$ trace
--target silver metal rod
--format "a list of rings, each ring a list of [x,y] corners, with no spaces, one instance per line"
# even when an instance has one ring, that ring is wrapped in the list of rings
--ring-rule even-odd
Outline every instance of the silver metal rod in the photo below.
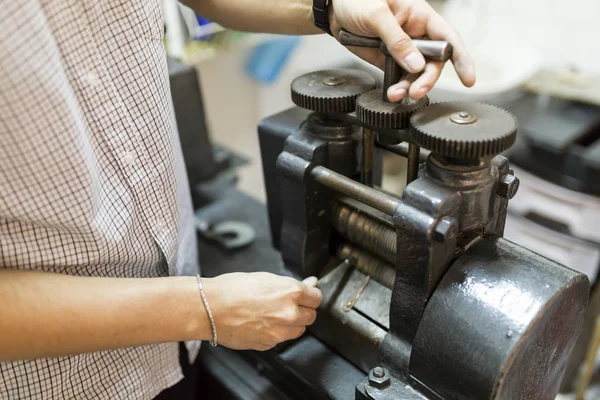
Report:
[[[362,183],[370,187],[374,186],[373,185],[373,176],[374,158],[374,154],[375,148],[374,147],[375,135],[373,131],[364,127],[363,130],[362,164],[361,179]]]
[[[402,69],[391,56],[387,55],[386,54],[385,61],[384,78],[382,94],[383,100],[387,102],[391,102],[390,101],[387,94],[389,87],[397,83],[403,78],[404,72]]]
[[[409,153],[409,143],[405,142],[395,145],[391,145],[384,142],[379,138],[376,142],[376,147],[390,152],[399,156],[408,157]],[[426,161],[430,153],[429,150],[421,149],[419,155],[419,163],[427,162]]]
[[[317,166],[312,170],[311,175],[315,181],[337,192],[353,198],[378,210],[386,214],[394,216],[396,208],[400,200],[394,197],[369,187],[321,166]]]
[[[407,181],[407,185],[417,179],[420,162],[419,161],[420,148],[417,144],[410,143],[408,150],[408,158]]]

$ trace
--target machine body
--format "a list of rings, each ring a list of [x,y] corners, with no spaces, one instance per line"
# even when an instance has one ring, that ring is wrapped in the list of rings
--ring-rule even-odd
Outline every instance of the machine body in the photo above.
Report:
[[[355,399],[554,399],[568,359],[581,327],[589,286],[588,278],[527,250],[502,238],[508,202],[518,191],[518,181],[505,158],[499,155],[515,142],[518,121],[506,111],[484,104],[455,102],[430,105],[427,99],[389,104],[385,87],[376,90],[373,78],[356,70],[320,71],[300,77],[292,85],[292,99],[311,114],[294,109],[264,120],[259,128],[267,188],[270,223],[274,246],[280,251],[287,271],[298,278],[317,274],[325,298],[312,333],[365,373],[364,381],[356,382]],[[408,156],[407,186],[401,197],[380,190],[381,150]],[[444,61],[452,54],[446,43],[422,44],[424,54]],[[374,40],[344,33],[347,43],[375,47]],[[401,75],[398,65],[390,65],[385,74]],[[300,114],[304,120],[299,129],[294,121]],[[431,151],[425,159],[421,147]]]

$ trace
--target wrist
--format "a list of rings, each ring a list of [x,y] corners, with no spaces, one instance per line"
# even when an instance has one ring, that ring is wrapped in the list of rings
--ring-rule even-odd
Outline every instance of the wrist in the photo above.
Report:
[[[182,315],[183,319],[181,323],[182,334],[183,338],[178,340],[211,340],[212,334],[207,312],[203,304],[199,290],[196,277],[187,277],[180,277],[170,278],[174,280],[172,287],[172,298],[180,298],[176,301],[186,310]]]
[[[338,22],[335,13],[335,1],[333,0],[329,0],[328,15],[329,26],[333,36],[337,39],[342,28],[342,27]]]

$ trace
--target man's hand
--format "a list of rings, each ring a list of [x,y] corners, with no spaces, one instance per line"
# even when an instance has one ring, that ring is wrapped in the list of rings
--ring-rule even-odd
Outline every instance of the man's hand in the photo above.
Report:
[[[249,349],[265,351],[282,342],[297,338],[305,332],[307,326],[312,324],[316,318],[316,309],[323,299],[320,290],[316,288],[317,279],[312,277],[300,282],[288,277],[283,277],[268,273],[233,273],[221,275],[215,278],[203,280],[206,294],[215,321],[219,344],[234,349],[242,350]]]
[[[411,38],[415,39],[427,37],[432,40],[444,40],[452,44],[454,49],[452,60],[455,69],[464,86],[471,87],[475,82],[475,75],[473,63],[458,33],[424,0],[331,0],[330,21],[332,31],[337,38],[342,28],[357,35],[381,38],[396,61],[410,74],[405,79],[389,88],[388,97],[391,101],[397,101],[409,95],[414,99],[420,99],[430,91],[440,76],[444,63],[438,62],[426,62],[412,42]],[[379,49],[365,48],[349,48],[354,54],[383,69],[384,57]]]
[[[392,101],[398,101],[409,95],[414,99],[422,98],[431,89],[438,79],[444,65],[440,62],[425,62],[422,55],[418,52],[411,39],[428,38],[432,40],[442,40],[450,42],[454,48],[452,62],[463,84],[469,87],[473,86],[475,82],[474,66],[458,33],[424,0],[330,0],[330,28],[337,38],[342,28],[357,35],[381,38],[399,64],[410,74],[401,82],[390,87],[387,97]],[[246,31],[291,34],[306,34],[323,33],[313,25],[312,0],[185,0],[197,13],[230,28]],[[356,55],[383,69],[384,57],[378,49],[350,48]]]

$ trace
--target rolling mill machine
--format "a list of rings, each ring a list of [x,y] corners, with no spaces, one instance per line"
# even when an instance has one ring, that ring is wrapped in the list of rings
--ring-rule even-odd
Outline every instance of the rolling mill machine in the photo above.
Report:
[[[316,275],[325,299],[310,333],[364,372],[365,380],[354,382],[356,400],[419,399],[553,399],[558,391],[567,360],[580,330],[589,288],[588,278],[502,238],[508,202],[517,193],[519,182],[502,153],[515,142],[518,123],[510,113],[490,105],[466,102],[449,102],[430,105],[427,98],[389,103],[386,89],[401,79],[403,72],[378,39],[360,37],[344,31],[339,38],[344,45],[380,48],[386,57],[383,87],[377,88],[373,77],[359,70],[330,70],[306,74],[293,81],[291,89],[294,104],[311,113],[299,113],[296,108],[263,120],[259,128],[273,244],[280,252],[287,271],[297,277]],[[385,150],[408,158],[407,186],[401,197],[380,190],[381,154]],[[444,62],[451,57],[452,47],[446,42],[416,41],[418,49],[428,58]]]

